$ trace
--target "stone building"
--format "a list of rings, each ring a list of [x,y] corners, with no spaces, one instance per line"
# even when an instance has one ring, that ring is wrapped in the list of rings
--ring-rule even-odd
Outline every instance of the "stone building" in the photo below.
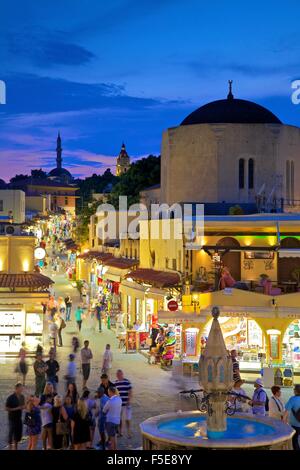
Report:
[[[127,172],[130,167],[130,158],[128,155],[124,142],[122,144],[121,150],[118,157],[117,156],[116,176],[121,176],[122,174]]]

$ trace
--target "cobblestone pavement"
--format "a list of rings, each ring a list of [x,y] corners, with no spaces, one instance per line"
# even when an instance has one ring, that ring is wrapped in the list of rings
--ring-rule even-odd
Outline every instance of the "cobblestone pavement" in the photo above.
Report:
[[[189,399],[180,397],[178,391],[186,389],[199,388],[197,377],[174,378],[171,371],[166,371],[155,365],[149,365],[146,358],[142,354],[136,353],[127,354],[119,350],[117,341],[114,332],[105,328],[102,333],[97,331],[96,324],[84,319],[80,336],[81,345],[85,339],[89,339],[94,358],[92,364],[91,376],[88,385],[91,390],[96,390],[99,384],[101,359],[106,343],[111,343],[114,358],[111,378],[115,378],[116,369],[120,368],[124,370],[126,377],[133,383],[133,399],[132,403],[133,413],[132,425],[133,437],[129,439],[124,437],[118,439],[118,449],[136,449],[141,447],[142,442],[139,425],[142,421],[152,416],[177,410],[195,409],[195,403]],[[14,372],[15,364],[15,359],[7,358],[0,358],[1,373],[0,378],[0,418],[2,425],[0,429],[0,448],[6,447],[7,421],[5,406],[5,399],[12,390],[17,378]],[[71,321],[63,331],[63,338],[64,346],[58,349],[57,358],[61,365],[60,380],[58,392],[64,394],[64,378],[67,357],[71,350],[71,339],[77,332],[75,322]],[[59,274],[54,277],[55,282],[55,292],[57,296],[69,293],[73,300],[73,313],[79,298],[77,291],[72,287],[63,274]],[[30,366],[25,393],[27,395],[34,391],[34,377],[33,368]],[[79,358],[77,362],[78,371],[77,384],[81,390],[82,385]],[[291,389],[284,389],[282,397],[286,400],[291,393]],[[253,385],[245,383],[246,392],[251,396]],[[254,382],[255,374],[243,377],[248,381]],[[26,441],[19,447],[26,448]],[[98,442],[98,435],[96,434],[94,442]]]

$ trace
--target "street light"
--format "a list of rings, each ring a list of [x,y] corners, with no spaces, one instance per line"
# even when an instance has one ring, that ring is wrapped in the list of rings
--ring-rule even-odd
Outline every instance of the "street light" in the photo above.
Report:
[[[198,301],[198,297],[197,295],[193,295],[192,300],[192,302],[191,302],[194,307],[194,312],[198,311],[197,310],[197,306],[201,305],[200,304],[199,299]]]

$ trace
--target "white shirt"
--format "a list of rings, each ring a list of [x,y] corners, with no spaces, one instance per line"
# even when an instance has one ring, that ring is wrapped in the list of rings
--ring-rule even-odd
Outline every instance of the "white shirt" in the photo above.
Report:
[[[53,422],[53,419],[51,411],[52,407],[51,403],[45,402],[40,409],[41,413],[41,416],[42,426],[44,426]]]
[[[105,350],[103,357],[103,368],[108,369],[110,369],[112,366],[113,356],[111,350]]]
[[[120,397],[121,396],[113,395],[107,402],[104,406],[103,411],[106,415],[106,422],[112,423],[118,425],[120,424],[121,419],[122,401]]]
[[[275,418],[281,420],[283,416],[285,411],[285,407],[283,403],[279,398],[272,395],[272,396],[269,401],[269,417]]]
[[[55,338],[56,338],[57,334],[58,328],[57,324],[55,322],[51,322],[49,326],[49,333],[50,337]]]

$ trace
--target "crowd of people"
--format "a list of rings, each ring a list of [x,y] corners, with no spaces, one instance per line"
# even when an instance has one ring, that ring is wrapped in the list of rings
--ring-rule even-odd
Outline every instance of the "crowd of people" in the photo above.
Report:
[[[254,383],[254,391],[252,397],[248,397],[246,392],[242,386],[245,382],[241,379],[239,365],[236,356],[236,351],[232,349],[231,354],[233,373],[233,379],[234,383],[229,400],[228,406],[232,408],[237,412],[246,412],[261,416],[268,416],[272,418],[280,420],[291,425],[295,431],[292,441],[293,449],[300,450],[299,442],[300,430],[300,384],[294,385],[294,395],[289,398],[286,404],[282,401],[281,394],[281,387],[276,385],[271,387],[272,396],[269,398],[264,386],[263,379],[261,378],[256,379]]]
[[[25,426],[28,439],[27,450],[36,450],[40,440],[43,450],[56,449],[67,449],[82,450],[96,448],[106,450],[117,450],[117,435],[122,437],[125,427],[128,439],[132,437],[130,429],[132,388],[131,382],[125,377],[121,369],[116,370],[116,381],[111,381],[108,374],[111,368],[112,356],[110,345],[106,346],[102,362],[102,372],[97,390],[93,393],[86,387],[89,379],[93,354],[89,346],[89,341],[86,340],[80,352],[82,377],[82,393],[78,393],[77,382],[77,367],[75,361],[75,354],[70,354],[65,377],[65,391],[62,395],[57,392],[59,365],[52,348],[49,353],[49,359],[44,362],[42,353],[38,353],[33,366],[35,374],[35,393],[26,398],[23,393],[24,387],[23,383],[18,382],[13,393],[6,399],[6,407],[9,427],[8,440],[9,448],[17,450],[23,435],[23,426]],[[96,427],[98,429],[99,441],[95,446]]]

